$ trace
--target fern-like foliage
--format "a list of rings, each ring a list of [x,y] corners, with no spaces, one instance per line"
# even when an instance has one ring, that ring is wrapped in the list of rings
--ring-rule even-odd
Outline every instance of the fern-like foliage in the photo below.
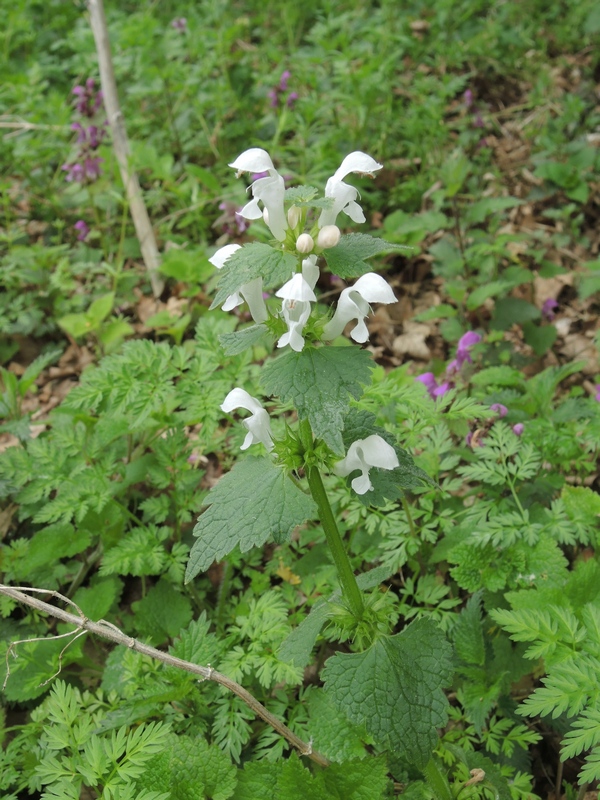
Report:
[[[582,602],[576,580],[581,575],[581,582],[586,583],[593,571],[596,581],[600,576],[600,569],[594,561],[591,565],[579,564],[572,577],[563,587],[563,591],[556,596],[554,604],[544,601],[544,591],[517,592],[508,594],[513,610],[496,609],[490,612],[492,618],[508,632],[513,640],[530,643],[524,657],[534,660],[543,659],[546,672],[541,685],[522,704],[518,713],[531,716],[551,716],[555,718],[563,714],[572,720],[570,729],[564,738],[561,759],[565,760],[586,751],[587,755],[579,779],[581,783],[600,779],[600,687],[597,680],[600,669],[600,600],[598,596],[590,602]]]

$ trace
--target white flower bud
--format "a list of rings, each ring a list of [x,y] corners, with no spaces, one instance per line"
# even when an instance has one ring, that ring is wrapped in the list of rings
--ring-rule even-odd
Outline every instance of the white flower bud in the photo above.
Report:
[[[310,253],[314,247],[314,241],[310,234],[304,233],[297,238],[296,243],[296,249],[299,253],[306,254]]]
[[[295,229],[300,221],[302,214],[301,209],[295,206],[291,206],[287,213],[287,218],[290,229]]]
[[[341,237],[340,229],[335,225],[325,225],[319,232],[317,239],[317,246],[322,249],[334,248],[339,242]]]

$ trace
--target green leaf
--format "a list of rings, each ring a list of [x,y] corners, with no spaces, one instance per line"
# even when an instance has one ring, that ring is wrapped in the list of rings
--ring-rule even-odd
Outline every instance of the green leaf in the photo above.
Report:
[[[57,324],[69,335],[74,339],[78,339],[91,331],[92,327],[88,317],[83,313],[77,314],[68,314],[58,319]]]
[[[266,244],[254,242],[243,246],[229,257],[220,271],[217,294],[210,308],[214,308],[220,305],[232,294],[238,291],[242,286],[259,277],[263,278],[263,285],[265,289],[280,287],[292,277],[297,265],[297,258],[290,253],[276,249]]]
[[[392,251],[400,251],[409,252],[413,249],[403,245],[393,244],[366,234],[356,233],[342,236],[337,246],[333,248],[325,250],[323,254],[332,273],[342,278],[358,277],[373,270],[372,266],[364,260],[379,254]]]
[[[257,324],[232,333],[226,333],[218,336],[220,342],[224,350],[225,355],[230,356],[236,355],[242,352],[261,341],[269,332],[269,329],[263,324]]]
[[[285,541],[295,527],[316,514],[316,507],[312,499],[301,491],[283,470],[264,457],[250,457],[234,465],[233,469],[221,479],[208,495],[209,508],[201,515],[193,532],[197,539],[192,548],[187,568],[185,581],[189,582],[201,571],[206,570],[213,561],[220,559],[238,545],[242,552],[263,544],[271,534],[279,542]]]
[[[333,207],[334,199],[329,197],[325,197],[317,198],[319,190],[314,187],[308,186],[298,186],[286,190],[285,195],[285,203],[301,208],[302,207],[313,208],[328,209]]]
[[[292,401],[300,418],[309,420],[315,436],[324,440],[335,453],[344,453],[342,432],[352,397],[358,399],[363,392],[362,385],[369,383],[370,371],[374,365],[369,352],[355,347],[342,347],[329,346],[320,348],[306,347],[299,353],[290,351],[270,362],[265,369],[262,378],[262,384],[266,394],[279,395],[284,402]]]
[[[430,620],[423,619],[413,623],[398,635],[381,637],[367,651],[357,654],[337,653],[327,661],[322,675],[326,690],[340,709],[356,724],[363,723],[379,744],[397,752],[417,768],[422,769],[427,763],[438,740],[436,728],[445,724],[447,703],[442,687],[450,681],[452,674],[451,649],[440,629]]]
[[[187,597],[179,593],[166,579],[162,578],[155,586],[151,588],[142,600],[132,603],[132,607],[135,613],[135,620],[140,635],[149,637],[153,644],[160,644],[177,635],[181,629],[189,625],[192,615],[191,602]]]
[[[107,318],[113,308],[115,297],[115,292],[111,292],[93,301],[86,312],[86,316],[94,329],[103,321]]]
[[[510,297],[500,299],[496,302],[495,307],[492,327],[497,330],[507,330],[513,325],[532,321],[540,318],[541,312],[534,305],[523,299]]]
[[[491,297],[494,297],[507,291],[507,284],[502,281],[491,281],[477,288],[472,292],[468,296],[466,303],[468,310],[476,310],[483,304],[485,300]]]
[[[482,624],[481,599],[481,592],[477,592],[470,598],[457,619],[452,634],[453,642],[458,658],[466,664],[483,666],[485,659],[485,651]]]
[[[181,282],[195,285],[203,283],[214,274],[214,267],[208,260],[204,251],[172,248],[164,254],[160,267],[160,272],[165,275]]]
[[[522,204],[523,201],[513,197],[490,197],[488,198],[483,198],[469,205],[464,214],[464,220],[469,225],[479,224],[488,216],[497,212],[506,210]]]
[[[532,347],[537,356],[543,356],[552,346],[556,340],[558,335],[558,331],[554,325],[538,325],[533,322],[526,322],[522,325],[525,342]]]

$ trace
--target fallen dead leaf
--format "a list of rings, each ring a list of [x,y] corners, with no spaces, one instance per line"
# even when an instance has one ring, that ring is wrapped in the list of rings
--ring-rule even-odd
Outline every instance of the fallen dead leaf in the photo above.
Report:
[[[404,323],[404,333],[396,337],[393,342],[392,347],[393,352],[397,355],[406,355],[424,360],[429,360],[431,356],[431,352],[425,341],[430,334],[430,329],[428,325],[408,320]]]

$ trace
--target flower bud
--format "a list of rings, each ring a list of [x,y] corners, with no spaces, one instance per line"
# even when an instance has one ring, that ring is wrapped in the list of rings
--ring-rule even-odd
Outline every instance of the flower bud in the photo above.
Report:
[[[317,239],[317,244],[319,248],[324,249],[333,248],[339,243],[341,235],[340,229],[335,225],[325,225],[319,232]]]
[[[299,253],[306,254],[310,253],[314,247],[314,241],[310,234],[304,233],[297,238],[296,243],[296,249]]]
[[[295,206],[291,206],[287,213],[287,218],[290,229],[295,229],[300,221],[302,214],[301,209]]]

